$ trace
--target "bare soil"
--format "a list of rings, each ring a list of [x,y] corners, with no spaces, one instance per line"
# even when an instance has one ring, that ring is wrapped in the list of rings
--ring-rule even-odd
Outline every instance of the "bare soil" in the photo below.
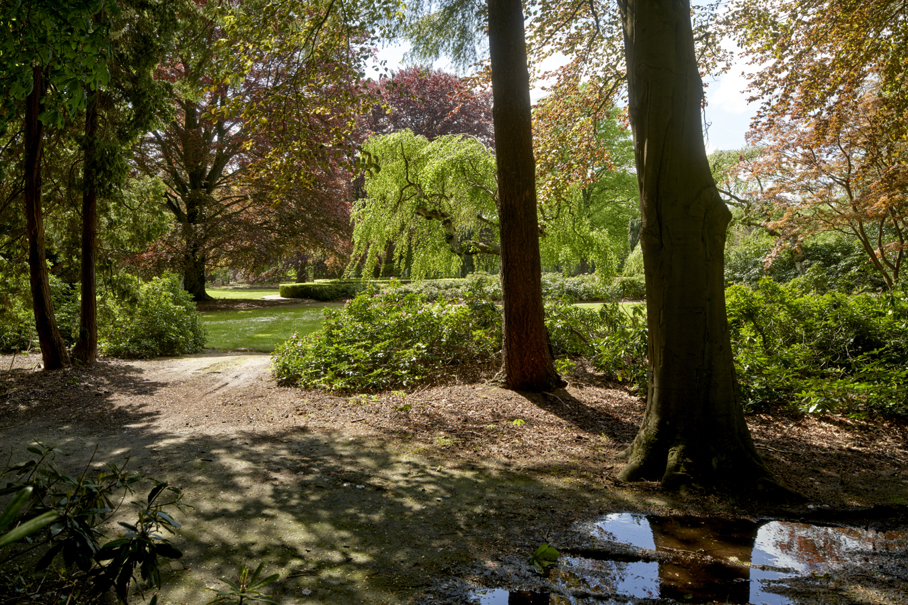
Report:
[[[663,492],[656,483],[621,484],[614,478],[620,467],[614,456],[631,442],[645,405],[632,393],[588,375],[551,394],[523,394],[488,385],[489,368],[475,368],[414,391],[341,396],[278,386],[270,376],[267,354],[213,353],[151,360],[104,360],[91,368],[42,373],[38,357],[0,356],[0,445],[15,464],[28,456],[24,447],[34,440],[59,447],[66,455],[57,461],[73,470],[128,459],[128,468],[181,486],[195,508],[180,519],[185,526],[175,541],[186,554],[169,572],[161,603],[205,603],[221,576],[234,576],[239,566],[265,561],[267,572],[282,574],[273,591],[280,603],[344,603],[463,602],[465,592],[439,592],[439,583],[451,578],[471,579],[508,558],[524,560],[542,541],[564,546],[583,541],[575,527],[612,511],[707,514],[805,519],[893,528],[908,525],[908,427],[903,422],[825,417],[758,415],[748,419],[757,447],[777,477],[807,498],[806,503],[782,509],[710,494],[679,495]],[[897,603],[908,590],[904,573],[842,573],[833,587],[802,602]]]

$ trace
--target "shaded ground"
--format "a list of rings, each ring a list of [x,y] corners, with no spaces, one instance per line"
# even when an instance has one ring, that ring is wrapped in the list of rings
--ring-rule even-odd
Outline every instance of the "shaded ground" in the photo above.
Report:
[[[205,603],[219,576],[232,576],[240,564],[265,561],[268,573],[282,573],[275,590],[281,603],[342,603],[463,602],[464,592],[438,580],[465,578],[485,582],[532,582],[532,574],[494,575],[509,561],[524,561],[540,542],[582,547],[578,524],[612,511],[670,512],[684,508],[700,514],[818,518],[832,522],[895,527],[908,525],[908,431],[904,424],[843,419],[757,416],[748,418],[757,444],[773,471],[811,503],[798,509],[774,510],[712,496],[677,500],[653,484],[619,485],[613,456],[631,441],[642,416],[643,404],[630,394],[590,379],[551,394],[525,395],[485,385],[479,368],[457,383],[424,388],[413,392],[341,397],[280,387],[270,380],[268,355],[210,354],[148,361],[104,361],[90,371],[75,369],[47,374],[36,371],[37,357],[0,357],[0,446],[18,463],[31,439],[57,445],[69,455],[61,462],[74,469],[84,465],[97,446],[96,462],[130,458],[129,468],[182,486],[195,509],[186,515],[178,542],[187,555],[172,573],[161,603]],[[803,602],[898,603],[908,584],[904,575],[842,572],[820,592],[808,590]],[[856,514],[851,508],[878,506]]]

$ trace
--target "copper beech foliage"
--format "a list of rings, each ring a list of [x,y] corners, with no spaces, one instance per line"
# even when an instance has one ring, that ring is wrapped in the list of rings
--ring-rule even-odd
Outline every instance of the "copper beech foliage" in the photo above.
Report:
[[[156,249],[183,258],[186,273],[222,259],[253,274],[295,252],[318,252],[323,256],[344,256],[349,242],[350,186],[356,143],[356,117],[370,106],[374,99],[362,84],[360,66],[370,50],[363,45],[369,33],[348,26],[335,3],[302,3],[283,0],[272,2],[241,2],[202,6],[186,18],[180,47],[161,69],[161,76],[175,82],[175,118],[163,129],[148,135],[141,148],[140,163],[146,172],[161,176],[167,186],[167,204],[179,224],[175,234]],[[193,293],[204,298],[204,287]]]
[[[875,89],[892,111],[904,118],[908,109],[908,87],[905,83],[908,54],[908,6],[899,0],[733,0],[723,20],[723,25],[736,39],[751,64],[759,68],[751,83],[752,100],[763,101],[755,120],[757,125],[789,119],[816,118],[813,128],[821,134],[848,126],[852,113],[869,89]]]
[[[763,226],[778,239],[775,254],[787,246],[799,250],[804,239],[820,232],[835,231],[857,239],[867,254],[869,260],[891,288],[898,284],[908,241],[908,143],[905,124],[893,107],[873,89],[856,102],[838,108],[837,115],[842,124],[830,131],[825,115],[797,120],[779,120],[766,125],[758,131],[754,142],[763,148],[756,159],[740,163],[754,188],[743,196],[756,202],[751,211],[762,218]]]

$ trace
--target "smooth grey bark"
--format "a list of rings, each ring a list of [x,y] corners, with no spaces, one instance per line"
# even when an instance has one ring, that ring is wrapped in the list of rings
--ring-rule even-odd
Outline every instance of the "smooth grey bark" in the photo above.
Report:
[[[521,0],[488,0],[489,40],[492,73],[493,111],[499,198],[499,216],[503,310],[503,382],[508,389],[530,391],[546,391],[565,385],[554,368],[545,330],[541,285],[541,270],[535,184],[535,163],[532,144],[531,108],[523,14]]]
[[[775,480],[755,450],[740,404],[726,315],[723,271],[726,230],[731,214],[720,197],[710,172],[703,141],[700,113],[703,91],[695,53],[688,0],[621,0],[628,77],[629,113],[633,130],[642,222],[640,239],[644,257],[649,337],[649,387],[647,405],[641,428],[625,456],[629,461],[619,476],[622,480],[660,480],[667,489],[694,485],[738,491],[786,492]]]

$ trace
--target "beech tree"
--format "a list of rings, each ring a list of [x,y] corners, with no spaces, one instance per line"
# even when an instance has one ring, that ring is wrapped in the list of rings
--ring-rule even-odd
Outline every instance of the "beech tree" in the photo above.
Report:
[[[736,380],[726,315],[723,278],[725,234],[731,215],[717,192],[706,155],[700,117],[703,89],[695,52],[689,2],[669,0],[620,0],[628,78],[629,115],[633,129],[642,219],[641,241],[645,267],[649,340],[649,390],[643,423],[631,446],[622,455],[629,461],[619,476],[622,480],[657,479],[668,489],[692,485],[719,486],[732,490],[778,492],[782,490],[756,452],[744,418]]]
[[[896,0],[733,0],[724,20],[725,29],[732,33],[750,63],[759,67],[750,84],[755,99],[763,102],[755,120],[759,124],[770,124],[786,120],[817,118],[813,127],[821,134],[831,133],[847,125],[847,115],[860,104],[868,90],[876,90],[888,111],[904,122],[908,106],[908,89],[905,85],[905,63],[908,56],[908,12],[904,3]]]
[[[430,142],[439,136],[464,134],[472,136],[488,147],[494,147],[491,95],[488,91],[474,90],[467,81],[457,75],[423,66],[401,68],[390,77],[369,84],[381,102],[373,106],[363,120],[362,126],[369,134],[386,134],[409,129],[413,134],[423,136]]]
[[[165,203],[176,219],[179,265],[182,271],[184,288],[198,300],[209,299],[205,290],[206,268],[213,254],[243,258],[251,266],[259,263],[266,239],[272,247],[287,249],[288,230],[268,240],[277,218],[302,230],[293,242],[301,247],[321,242],[327,250],[348,223],[349,199],[342,188],[326,196],[326,187],[348,172],[353,159],[353,132],[356,114],[370,104],[359,83],[356,63],[363,54],[347,28],[333,27],[331,6],[296,12],[294,2],[246,3],[240,5],[204,5],[185,19],[178,51],[162,69],[162,75],[174,81],[179,93],[175,101],[174,119],[163,129],[150,133],[141,146],[140,165],[147,174],[161,177],[168,188]],[[297,21],[286,18],[297,13]]]

